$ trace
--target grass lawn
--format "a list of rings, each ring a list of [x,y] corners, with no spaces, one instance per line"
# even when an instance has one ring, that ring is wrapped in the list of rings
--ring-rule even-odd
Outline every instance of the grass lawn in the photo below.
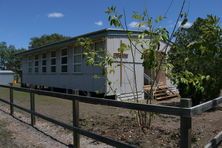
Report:
[[[71,105],[69,101],[63,100],[45,96],[35,95],[35,103],[36,111],[40,113],[42,113],[51,117],[58,119],[62,121],[68,122],[71,118]],[[14,103],[18,105],[29,109],[30,107],[30,94],[25,92],[23,92],[13,91],[14,101]],[[0,98],[4,99],[9,100],[9,90],[6,88],[0,88]],[[17,108],[16,110],[18,110]]]
[[[51,97],[39,95],[35,95],[35,102],[36,112],[41,113],[48,116],[66,123],[71,123],[72,121],[72,102],[70,101],[54,97]],[[80,119],[84,119],[82,120],[88,119],[90,120],[96,115],[108,117],[113,114],[117,114],[120,113],[120,110],[124,111],[123,110],[118,108],[105,106],[88,104],[84,103],[80,103]],[[30,94],[25,92],[13,91],[14,101],[14,103],[18,105],[29,109],[30,107]],[[9,101],[9,89],[0,87],[0,98],[4,99]],[[15,110],[19,111],[21,110],[17,109]],[[0,104],[2,104],[1,101]],[[26,113],[25,113],[25,114],[29,115]]]

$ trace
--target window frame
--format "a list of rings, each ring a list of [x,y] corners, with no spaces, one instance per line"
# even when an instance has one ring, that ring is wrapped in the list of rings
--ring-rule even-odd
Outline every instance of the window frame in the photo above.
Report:
[[[33,60],[31,56],[29,57],[28,58],[28,73],[32,73],[33,71]]]
[[[78,74],[82,73],[82,67],[83,55],[82,51],[83,52],[82,48],[78,46],[77,46],[73,48],[73,56],[72,54],[73,58],[73,72],[74,74]],[[76,62],[75,61],[75,57],[78,57],[76,56],[80,56],[80,61]],[[74,66],[79,66],[80,68],[80,70],[79,71],[75,71],[75,69],[76,67]],[[79,52],[75,52],[76,48],[77,49],[81,50]]]
[[[103,56],[105,52],[105,45],[104,41],[97,41],[99,42],[95,42],[94,45],[93,49],[96,53],[95,59],[94,60],[96,64],[99,64],[100,62],[99,56]],[[102,45],[102,48],[99,46]]]
[[[52,73],[56,73],[57,71],[57,56],[56,52],[57,51],[51,51],[50,54],[50,72]],[[52,60],[55,59],[55,63],[53,64],[52,65]],[[52,56],[52,53],[54,52],[55,54],[55,56]],[[55,71],[52,71],[52,68],[55,68]]]
[[[41,68],[42,66],[41,72],[43,73],[47,73],[47,55],[48,54],[44,53],[40,56],[42,56],[41,61]],[[43,71],[43,67],[45,70],[46,71]],[[45,61],[45,64],[42,62]],[[44,55],[46,56],[43,56]]]
[[[68,48],[63,48],[63,49],[62,48],[60,52],[61,52],[60,58],[60,62],[61,70],[60,69],[61,73],[68,73]],[[64,64],[65,63],[61,63],[63,62],[62,59],[65,58],[66,58],[66,63]],[[66,51],[66,53],[67,54],[63,55],[63,50],[67,50]],[[65,66],[66,67],[66,71],[63,71],[63,67]]]
[[[39,55],[35,55],[34,58],[34,71],[35,73],[39,73]],[[37,57],[37,58],[36,59],[36,57]],[[36,65],[36,63],[37,63],[37,64]]]

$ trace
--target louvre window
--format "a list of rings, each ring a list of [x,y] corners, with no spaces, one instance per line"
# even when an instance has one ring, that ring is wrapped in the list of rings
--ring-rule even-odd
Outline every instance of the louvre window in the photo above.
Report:
[[[35,57],[35,61],[34,65],[35,73],[38,73],[39,71],[39,56],[37,54]]]
[[[63,49],[61,52],[61,72],[67,72],[68,70],[68,64],[67,66],[68,62],[68,50],[67,49]]]
[[[44,74],[47,70],[46,69],[46,67],[42,67],[42,71]]]
[[[46,54],[43,54],[42,57],[42,72],[44,73],[48,72],[47,71],[46,65],[47,66]]]
[[[56,52],[54,51],[51,52],[50,66],[50,71],[52,72],[56,72]]]
[[[28,72],[31,73],[32,73],[32,70],[33,62],[31,57],[29,57],[28,60]]]
[[[95,45],[95,50],[97,54],[96,54],[95,58],[95,62],[97,65],[100,61],[101,62],[102,57],[103,59],[104,53],[104,42],[96,42]]]
[[[51,72],[56,72],[56,66],[51,66]]]
[[[74,73],[79,73],[83,70],[81,70],[82,64],[82,52],[81,48],[77,47],[75,49],[74,47],[73,54],[74,52],[73,57],[74,71]]]
[[[51,58],[51,65],[56,65],[56,58]]]

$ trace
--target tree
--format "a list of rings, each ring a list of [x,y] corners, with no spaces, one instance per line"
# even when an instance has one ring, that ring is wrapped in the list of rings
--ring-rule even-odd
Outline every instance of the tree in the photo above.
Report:
[[[184,8],[185,0],[183,0],[177,19],[172,32],[170,36],[166,28],[161,27],[159,24],[166,16],[161,16],[154,18],[148,14],[147,9],[142,12],[133,12],[132,18],[136,23],[135,27],[138,31],[138,35],[133,35],[133,32],[128,29],[127,18],[124,10],[122,14],[117,11],[115,6],[108,7],[106,11],[105,11],[108,16],[108,20],[110,24],[110,26],[124,30],[127,32],[127,36],[129,40],[129,44],[121,43],[118,50],[121,55],[125,52],[129,52],[132,59],[132,67],[133,76],[132,80],[134,84],[132,84],[131,90],[133,93],[133,97],[136,102],[139,102],[138,92],[137,88],[136,71],[136,67],[135,56],[137,52],[139,52],[143,61],[144,68],[152,69],[154,71],[154,79],[151,83],[151,89],[147,93],[147,98],[146,104],[152,104],[153,94],[155,88],[158,83],[158,75],[161,69],[168,65],[165,56],[167,52],[169,45],[169,41],[172,41],[178,22],[182,19],[186,20],[186,15],[182,13]],[[98,55],[95,51],[89,50],[91,45],[90,46],[91,41],[88,39],[82,39],[79,41],[83,49],[88,49],[84,51],[84,55],[88,55],[86,59],[88,64],[92,65],[104,67],[110,67],[113,63],[112,57],[108,53],[103,56],[99,56],[100,62],[99,64],[96,64],[95,60]],[[143,130],[151,126],[151,120],[154,114],[149,112],[149,117],[147,116],[147,112],[137,111],[136,116],[137,114],[138,123]],[[161,41],[166,43],[166,46],[160,49],[160,43]],[[116,66],[123,66],[122,57],[120,57],[120,64]],[[116,71],[112,70],[105,71],[105,73],[109,72],[112,73]],[[159,50],[161,53],[160,55]],[[107,82],[111,83],[110,81]]]
[[[110,26],[124,30],[127,32],[127,37],[129,40],[129,44],[121,43],[118,51],[121,55],[125,53],[129,53],[132,58],[132,70],[133,78],[130,83],[133,95],[134,101],[138,103],[139,101],[137,85],[136,66],[136,54],[140,53],[143,64],[144,67],[158,71],[163,62],[158,58],[158,54],[157,50],[166,50],[164,49],[159,49],[160,41],[168,42],[169,37],[168,32],[165,28],[157,27],[160,22],[165,17],[160,16],[155,19],[150,16],[145,9],[142,13],[138,12],[134,12],[131,18],[138,22],[136,27],[138,31],[136,35],[131,31],[128,28],[126,20],[125,12],[122,14],[118,13],[115,6],[110,6],[106,11],[110,25]],[[91,50],[91,43],[90,39],[80,39],[79,42],[82,47],[83,47],[86,58],[87,63],[91,65],[103,67],[107,67],[105,73],[113,73],[116,71],[113,69],[109,69],[109,67],[112,67],[114,61],[112,55],[106,54],[98,57],[97,51]],[[146,112],[137,111],[136,113],[138,121],[139,126],[143,129],[150,127],[151,119],[154,114],[150,113],[148,118]],[[146,103],[150,105],[153,98],[154,84],[156,84],[156,78],[152,83],[150,92],[147,92],[149,97]],[[125,66],[124,63],[121,63],[122,60],[120,56],[120,64],[117,66]],[[100,60],[100,63],[95,62],[97,56]],[[109,84],[113,83],[108,80]],[[113,87],[112,90],[116,90]],[[146,120],[149,119],[149,121]]]
[[[34,48],[42,46],[48,44],[64,40],[68,39],[71,37],[64,36],[60,34],[54,33],[50,35],[43,35],[39,37],[35,37],[31,38],[31,40],[29,44],[29,48]]]
[[[170,51],[169,56],[168,62],[171,64],[170,67],[171,74],[170,75],[173,82],[177,85],[180,92],[181,97],[187,97],[192,98],[193,105],[199,104],[201,101],[205,101],[214,98],[218,96],[222,87],[222,79],[221,75],[222,71],[222,31],[221,27],[219,23],[219,18],[215,16],[209,15],[205,18],[197,18],[196,20],[190,28],[185,28],[181,27],[176,34],[175,44]]]
[[[11,70],[15,72],[15,73],[20,75],[20,57],[18,56],[16,56],[16,54],[25,50],[26,49],[16,49],[15,46],[10,45],[6,45],[8,44],[4,42],[0,42],[0,69],[5,70]]]

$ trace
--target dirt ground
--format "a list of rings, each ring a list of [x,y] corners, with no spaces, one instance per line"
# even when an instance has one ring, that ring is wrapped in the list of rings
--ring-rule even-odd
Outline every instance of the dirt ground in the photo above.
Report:
[[[13,140],[12,133],[5,128],[7,124],[8,123],[2,120],[0,120],[0,147],[3,147],[4,146],[8,148],[13,147],[15,148],[18,147],[14,142],[12,142]]]
[[[143,148],[154,147],[152,148],[161,147],[179,147],[179,139],[180,137],[179,133],[180,121],[179,117],[167,115],[159,114],[154,114],[151,124],[151,129],[146,129],[146,133],[141,132],[143,131],[138,126],[136,120],[135,112],[127,110],[114,109],[110,110],[107,107],[107,111],[102,110],[103,114],[96,114],[93,112],[89,112],[86,116],[82,115],[81,122],[82,127],[93,131],[97,133],[111,137],[118,140],[133,144]],[[194,117],[192,123],[192,147],[198,148],[203,147],[207,144],[209,140],[216,136],[222,129],[222,107],[218,107],[213,111],[209,111],[202,114]],[[173,100],[158,102],[153,102],[160,104],[174,105],[178,104],[178,100]],[[87,109],[91,109],[88,106]],[[106,115],[107,112],[110,115]],[[91,118],[89,121],[89,116]]]
[[[80,124],[81,128],[89,130],[108,137],[121,141],[136,145],[141,148],[172,147],[179,147],[179,137],[180,139],[179,131],[180,121],[179,117],[160,114],[154,114],[153,116],[151,128],[146,130],[145,134],[138,126],[136,117],[134,111],[112,107],[103,106],[80,103]],[[192,147],[203,147],[211,139],[222,130],[222,107],[218,107],[213,111],[209,111],[197,116],[193,117],[192,128]],[[37,96],[36,94],[36,106],[37,112],[47,115],[61,121],[71,124],[72,120],[71,110],[71,102],[49,97]],[[38,119],[39,126],[41,130],[54,137],[60,141],[68,145],[73,142],[71,141],[72,136],[70,131],[64,131],[63,129],[44,121]],[[25,94],[17,92],[15,92],[15,103],[23,106],[29,108],[29,94]],[[180,99],[175,99],[167,101],[153,102],[156,104],[177,105]],[[90,148],[94,145],[96,147],[109,147],[93,141],[87,143],[86,147],[90,147]],[[16,116],[20,118],[26,117],[26,121],[30,119],[28,115],[23,112],[16,110],[18,113]],[[4,90],[0,89],[0,98],[8,98],[8,90]],[[5,121],[0,121],[3,125]],[[49,127],[53,127],[53,130],[49,128]],[[0,103],[5,108],[6,106]],[[9,137],[10,139],[10,132]]]
[[[53,124],[51,124],[42,120],[38,120],[36,124],[35,128],[34,128],[27,124],[25,123],[29,122],[29,119],[18,112],[15,112],[15,116],[17,116],[18,120],[9,115],[6,111],[9,111],[6,107],[1,105],[0,114],[0,148],[64,148],[72,146],[72,133],[71,133],[63,128],[57,126]],[[81,142],[81,147],[84,148],[111,148],[105,144],[101,143],[96,143],[91,139],[82,136],[80,140]]]

